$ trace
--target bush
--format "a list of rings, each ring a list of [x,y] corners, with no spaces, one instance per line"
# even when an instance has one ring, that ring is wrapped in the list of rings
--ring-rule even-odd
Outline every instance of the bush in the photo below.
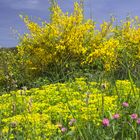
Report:
[[[41,25],[30,20],[27,16],[22,18],[30,32],[29,34],[25,34],[22,38],[20,43],[17,48],[18,50],[18,54],[27,66],[27,73],[35,75],[39,75],[42,73],[49,76],[54,80],[57,79],[61,79],[77,70],[84,69],[86,68],[98,71],[112,72],[116,74],[118,73],[117,78],[122,76],[127,77],[128,75],[128,68],[135,75],[139,75],[139,55],[140,51],[139,46],[139,38],[137,35],[139,32],[139,24],[137,20],[131,21],[127,20],[123,22],[121,26],[113,26],[114,19],[113,18],[108,22],[104,22],[101,26],[100,30],[95,29],[95,24],[93,21],[84,19],[83,11],[82,6],[75,2],[73,14],[69,15],[68,13],[63,13],[58,5],[55,3],[51,8],[51,19],[50,23],[42,22]],[[121,72],[121,76],[119,75]]]
[[[8,92],[11,89],[15,89],[16,85],[16,80],[15,75],[14,75],[16,70],[15,67],[16,60],[15,55],[15,51],[17,50],[11,49],[0,49],[0,63],[1,61],[0,66],[0,85],[1,91],[7,90]]]
[[[84,20],[83,14],[83,10],[79,4],[75,2],[74,10],[72,14],[71,15],[65,14],[60,9],[57,4],[53,5],[51,11],[52,9],[51,19],[50,23],[47,23],[43,22],[41,26],[38,24],[33,22],[27,17],[23,18],[24,21],[26,25],[30,32],[30,34],[27,34],[23,37],[21,42],[17,48],[18,48],[18,54],[20,55],[21,59],[24,59],[26,64],[28,65],[28,69],[30,73],[35,73],[38,75],[41,73],[45,73],[49,75],[59,74],[58,75],[58,79],[60,79],[74,69],[80,67],[88,49],[88,41],[91,37],[90,36],[91,32],[93,32],[94,26],[93,22],[90,20]]]

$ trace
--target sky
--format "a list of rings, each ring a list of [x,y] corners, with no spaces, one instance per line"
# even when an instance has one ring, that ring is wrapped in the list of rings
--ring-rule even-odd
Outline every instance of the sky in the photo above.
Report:
[[[22,14],[27,15],[32,18],[35,19],[41,18],[42,20],[49,21],[49,0],[0,0],[0,47],[15,47],[18,43],[18,39],[14,31],[18,31],[21,35],[26,32],[27,32],[27,30],[23,22],[18,15]],[[133,16],[139,16],[140,18],[140,0],[84,0],[84,8],[85,18],[89,19],[92,15],[92,19],[97,23],[97,26],[104,21],[108,21],[112,15],[116,17],[118,22],[119,21],[126,18],[126,16],[130,15]],[[73,4],[75,0],[58,0],[58,2],[61,8],[64,12],[72,12],[73,8]]]

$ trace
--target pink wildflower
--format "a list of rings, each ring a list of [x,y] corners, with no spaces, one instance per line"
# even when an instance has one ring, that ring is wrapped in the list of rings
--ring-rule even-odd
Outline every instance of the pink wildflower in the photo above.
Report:
[[[140,118],[138,118],[137,123],[138,124],[140,124]]]
[[[137,119],[138,115],[136,114],[132,114],[131,117],[131,119]]]
[[[74,118],[70,120],[69,125],[71,126],[76,122],[76,118],[75,120]]]
[[[113,119],[117,119],[121,116],[118,114],[114,114],[113,117]]]
[[[67,130],[67,128],[63,127],[61,128],[61,132],[65,133]]]
[[[102,120],[103,127],[104,126],[109,126],[109,119],[105,118]]]
[[[122,102],[124,103],[122,104],[124,107],[128,107],[130,105],[126,102]]]

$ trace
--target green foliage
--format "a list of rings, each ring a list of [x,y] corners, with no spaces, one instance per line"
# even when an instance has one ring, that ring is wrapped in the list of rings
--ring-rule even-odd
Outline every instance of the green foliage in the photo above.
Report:
[[[15,75],[14,75],[16,70],[15,67],[16,60],[15,55],[16,51],[15,53],[16,50],[12,49],[14,50],[10,49],[12,50],[8,49],[0,49],[0,63],[1,61],[0,66],[0,87],[3,91],[5,90],[10,91],[8,90],[15,89],[16,87],[16,82]]]

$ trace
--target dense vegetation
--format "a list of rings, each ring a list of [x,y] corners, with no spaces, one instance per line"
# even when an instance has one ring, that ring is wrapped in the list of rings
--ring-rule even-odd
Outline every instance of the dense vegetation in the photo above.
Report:
[[[98,140],[117,139],[138,139],[140,132],[140,119],[138,119],[140,110],[140,89],[130,82],[126,80],[125,81],[119,80],[116,81],[116,87],[112,86],[111,83],[106,82],[100,85],[100,83],[85,81],[87,80],[83,78],[79,78],[74,81],[70,81],[63,84],[61,83],[46,85],[39,88],[33,88],[28,91],[25,87],[21,90],[11,92],[11,94],[5,94],[0,97],[1,123],[1,139],[29,139],[33,140],[44,139],[64,139],[76,140],[78,139],[83,140],[100,139]]]
[[[139,86],[140,62],[140,22],[138,17],[133,18],[128,18],[123,22],[118,25],[114,25],[114,17],[108,22],[104,22],[100,25],[100,29],[96,29],[96,23],[90,19],[86,20],[84,17],[82,5],[77,3],[74,4],[74,10],[72,14],[64,13],[56,3],[52,3],[51,9],[50,22],[34,22],[27,16],[20,16],[27,27],[29,32],[19,37],[19,43],[17,47],[13,49],[0,49],[0,109],[0,137],[2,140],[13,139],[22,140],[26,139],[37,140],[55,139],[56,140],[81,140],[102,139],[109,140],[116,139],[121,140],[136,139],[140,139],[140,90]]]

